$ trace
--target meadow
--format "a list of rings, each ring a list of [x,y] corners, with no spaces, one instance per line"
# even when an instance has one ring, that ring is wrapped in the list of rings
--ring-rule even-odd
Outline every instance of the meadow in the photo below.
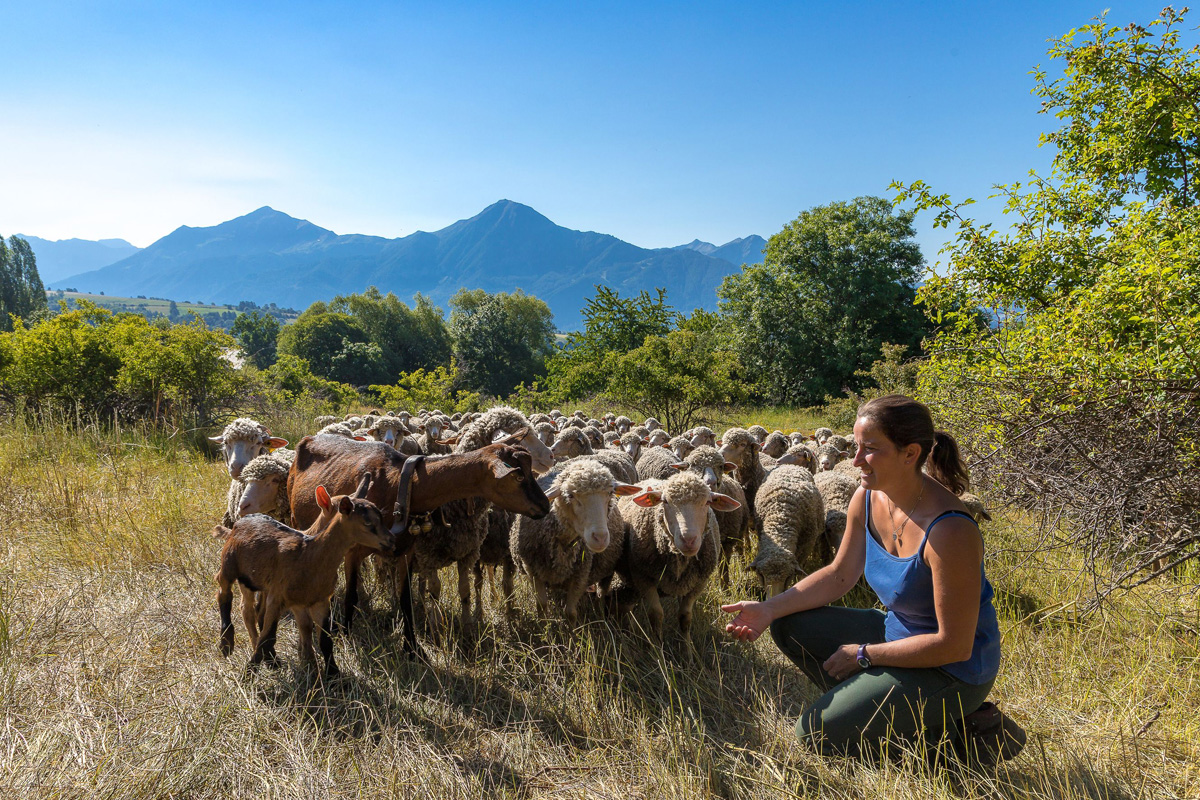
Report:
[[[694,655],[669,634],[663,650],[649,644],[635,620],[628,628],[614,627],[593,612],[576,632],[534,616],[531,593],[519,583],[516,612],[510,619],[489,595],[483,628],[472,638],[453,630],[439,643],[426,639],[429,665],[403,658],[387,593],[371,589],[371,607],[352,636],[335,643],[343,678],[323,683],[299,668],[290,620],[281,625],[280,669],[247,671],[248,642],[237,615],[237,647],[228,659],[217,654],[218,621],[212,580],[219,548],[209,533],[221,516],[228,479],[222,464],[188,438],[149,428],[15,418],[0,425],[0,745],[0,793],[22,798],[315,797],[497,797],[1160,798],[1200,798],[1200,616],[1195,571],[1146,585],[1100,613],[1080,619],[1073,609],[1089,587],[1080,553],[1039,550],[1040,532],[1018,510],[1000,510],[984,530],[1006,652],[994,697],[1031,735],[1020,757],[991,770],[973,770],[904,753],[877,765],[819,757],[798,744],[791,729],[800,710],[817,692],[766,638],[748,646],[726,638],[719,603],[755,592],[739,564],[730,587],[711,586],[697,608]],[[457,617],[457,600],[444,593],[445,612]]]

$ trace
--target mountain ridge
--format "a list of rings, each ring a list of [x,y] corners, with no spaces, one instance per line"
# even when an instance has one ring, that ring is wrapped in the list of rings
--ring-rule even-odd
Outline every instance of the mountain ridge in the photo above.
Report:
[[[395,239],[356,234],[339,234],[266,206],[206,229],[181,226],[142,250],[107,266],[55,280],[78,289],[129,295],[144,294],[218,303],[235,303],[245,300],[303,308],[315,301],[364,290],[371,284],[407,300],[419,291],[444,308],[458,288],[481,288],[489,292],[522,290],[547,301],[561,330],[571,330],[581,325],[581,309],[600,283],[627,294],[663,285],[670,303],[685,313],[697,307],[715,309],[717,285],[740,265],[686,248],[642,248],[608,234],[564,228],[525,204],[501,199],[475,215],[431,232],[420,231]],[[747,237],[729,244],[758,240],[762,237]]]

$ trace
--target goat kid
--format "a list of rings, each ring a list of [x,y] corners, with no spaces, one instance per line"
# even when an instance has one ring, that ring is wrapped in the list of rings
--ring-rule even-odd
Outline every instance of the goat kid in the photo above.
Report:
[[[394,537],[385,527],[378,507],[366,499],[371,483],[371,473],[364,474],[353,496],[344,495],[331,498],[323,485],[315,490],[319,516],[305,531],[296,530],[262,514],[239,518],[231,529],[217,525],[213,535],[225,539],[216,579],[221,620],[220,652],[229,656],[235,640],[231,616],[233,583],[240,584],[243,617],[254,651],[250,664],[277,661],[274,649],[277,623],[284,607],[292,611],[299,630],[299,651],[302,662],[315,666],[316,662],[312,639],[315,625],[319,630],[325,675],[333,676],[338,673],[328,632],[330,603],[337,581],[338,568],[352,546],[358,545],[388,552],[394,548]],[[256,614],[254,592],[262,592],[260,608]]]

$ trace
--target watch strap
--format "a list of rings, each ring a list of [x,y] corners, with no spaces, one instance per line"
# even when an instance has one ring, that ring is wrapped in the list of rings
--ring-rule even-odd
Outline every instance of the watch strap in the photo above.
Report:
[[[857,664],[863,669],[868,669],[873,665],[866,651],[867,644],[860,644],[857,651]]]

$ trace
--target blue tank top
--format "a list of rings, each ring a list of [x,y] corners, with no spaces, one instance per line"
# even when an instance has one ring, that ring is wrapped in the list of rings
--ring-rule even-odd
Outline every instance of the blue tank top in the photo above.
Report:
[[[931,570],[922,556],[930,531],[938,521],[955,515],[971,520],[970,515],[957,511],[947,511],[931,521],[915,554],[907,559],[890,554],[871,532],[871,493],[868,489],[866,493],[866,549],[865,578],[887,610],[885,625],[885,641],[894,641],[915,635],[938,632],[938,623],[935,613]],[[994,593],[981,565],[981,591],[978,620],[971,657],[967,660],[945,665],[941,669],[963,682],[974,685],[983,684],[995,677],[998,671],[1000,656],[1000,636],[997,616],[992,600]]]

